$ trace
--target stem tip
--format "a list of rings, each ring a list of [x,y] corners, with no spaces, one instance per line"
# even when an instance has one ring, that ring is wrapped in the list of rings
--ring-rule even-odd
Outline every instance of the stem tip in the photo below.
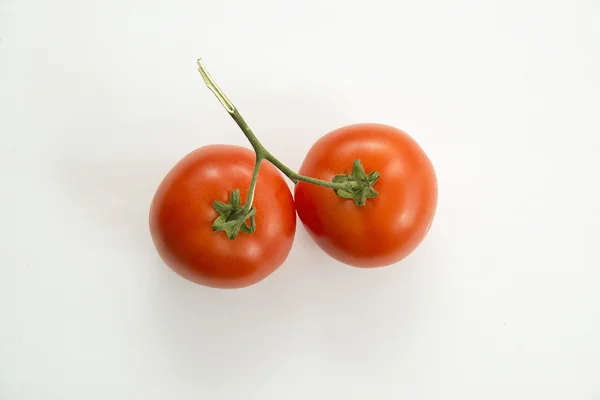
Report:
[[[203,78],[207,86],[213,93],[221,103],[226,110],[231,114],[235,113],[235,108],[231,101],[227,97],[213,79],[203,64],[201,58],[198,58],[197,61],[198,70]]]

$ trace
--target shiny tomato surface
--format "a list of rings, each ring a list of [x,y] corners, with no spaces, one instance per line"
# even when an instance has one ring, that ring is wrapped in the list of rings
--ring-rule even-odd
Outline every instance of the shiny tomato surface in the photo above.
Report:
[[[328,254],[341,262],[358,267],[377,267],[395,263],[410,254],[423,240],[432,224],[437,204],[437,179],[432,163],[418,144],[406,133],[393,127],[379,124],[358,124],[340,128],[325,135],[314,144],[304,160],[299,174],[331,182],[335,175],[348,173],[352,168],[354,160],[361,159],[366,174],[377,170],[381,176],[373,187],[378,193],[377,197],[367,200],[365,206],[358,206],[353,200],[340,197],[331,189],[301,182],[295,188],[295,199],[298,215],[314,241]]]
[[[225,231],[214,232],[211,227],[218,215],[213,206],[215,199],[226,204],[233,189],[240,189],[242,204],[245,202],[255,160],[254,152],[243,147],[224,145],[211,145],[199,149],[189,154],[173,167],[161,183],[153,199],[149,219],[152,238],[160,256],[175,272],[193,282],[207,286],[221,288],[237,288],[251,285],[264,279],[282,264],[288,255],[295,235],[296,217],[293,198],[284,178],[274,166],[264,160],[261,166],[253,204],[256,209],[256,231],[251,234],[241,233],[233,240],[227,238]]]

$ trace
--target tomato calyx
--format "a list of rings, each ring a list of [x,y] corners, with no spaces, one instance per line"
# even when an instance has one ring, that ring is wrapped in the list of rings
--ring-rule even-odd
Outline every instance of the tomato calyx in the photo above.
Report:
[[[214,232],[224,231],[229,239],[234,240],[240,232],[248,234],[255,232],[256,228],[255,215],[257,210],[253,207],[247,208],[241,206],[240,190],[236,189],[231,192],[228,203],[217,201],[213,201],[213,207],[219,215],[213,223],[212,228]],[[249,219],[249,223],[245,222]]]
[[[334,189],[334,192],[339,196],[346,199],[353,199],[357,206],[364,206],[367,199],[375,198],[378,194],[378,192],[372,188],[380,177],[380,173],[377,171],[373,171],[368,174],[365,171],[360,159],[358,159],[353,161],[353,167],[351,173],[336,175],[331,182],[345,184],[344,189]]]

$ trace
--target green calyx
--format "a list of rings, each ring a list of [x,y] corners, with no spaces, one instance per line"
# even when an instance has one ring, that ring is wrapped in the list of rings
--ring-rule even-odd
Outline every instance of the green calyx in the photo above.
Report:
[[[359,206],[364,206],[367,199],[374,198],[378,195],[378,192],[373,189],[373,186],[380,177],[380,172],[374,171],[368,174],[365,172],[361,162],[358,158],[353,164],[352,172],[348,174],[343,174],[337,175],[331,180],[335,183],[339,183],[344,184],[344,188],[334,189],[335,193],[342,198],[351,199]]]
[[[213,207],[219,215],[212,225],[213,232],[224,231],[229,239],[233,240],[238,236],[239,232],[250,234],[256,231],[256,225],[255,218],[256,210],[253,206],[247,210],[241,206],[240,190],[236,189],[231,192],[228,203],[217,201],[213,201]],[[249,223],[245,222],[249,219]]]

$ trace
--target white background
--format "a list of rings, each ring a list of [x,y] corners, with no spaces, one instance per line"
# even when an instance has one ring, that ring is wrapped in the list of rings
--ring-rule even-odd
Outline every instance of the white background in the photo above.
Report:
[[[322,399],[600,400],[600,121],[600,1],[477,0],[435,1],[260,0],[248,1],[0,0],[0,400],[190,399],[279,400]],[[246,290],[222,291],[195,286],[178,277],[160,262],[149,237],[146,214],[155,189],[171,166],[194,148],[214,142],[245,144],[243,136],[203,83],[194,61],[201,57],[268,148],[295,169],[312,143],[324,133],[350,123],[369,121],[391,124],[412,133],[429,155],[438,171],[440,197],[437,217],[426,241],[405,262],[378,270],[361,270],[339,264],[317,249],[299,224],[295,245],[286,263],[267,280]]]

